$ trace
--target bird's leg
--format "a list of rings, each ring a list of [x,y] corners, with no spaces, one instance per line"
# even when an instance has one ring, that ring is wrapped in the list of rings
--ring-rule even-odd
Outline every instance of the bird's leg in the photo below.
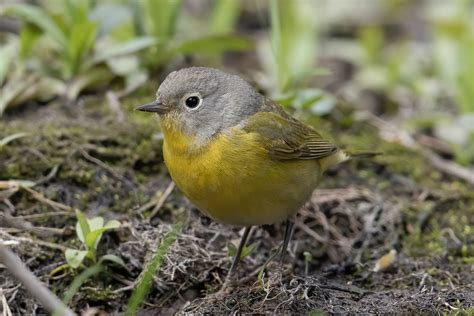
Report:
[[[251,229],[251,226],[247,227],[245,227],[245,229],[234,258],[230,269],[227,275],[227,279],[229,279],[235,272],[239,263],[242,251],[245,245]]]
[[[284,261],[287,251],[288,246],[292,236],[294,223],[292,220],[288,219],[285,223],[285,231],[283,243],[281,248],[280,261],[280,265],[283,266]]]

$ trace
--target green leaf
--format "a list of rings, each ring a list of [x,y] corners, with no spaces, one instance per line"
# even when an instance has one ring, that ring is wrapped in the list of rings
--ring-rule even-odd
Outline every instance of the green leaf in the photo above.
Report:
[[[65,303],[67,306],[72,299],[75,294],[84,282],[88,279],[104,270],[104,268],[101,264],[97,264],[85,270],[75,278],[70,286],[67,290],[63,298],[64,305]]]
[[[255,243],[252,244],[244,246],[244,248],[242,250],[240,258],[243,259],[247,257],[252,254],[257,247],[257,244]]]
[[[138,56],[129,55],[131,56],[123,56],[119,57],[111,58],[106,61],[107,66],[108,66],[114,75],[118,76],[122,76],[124,77],[139,70],[140,66],[140,62]]]
[[[367,64],[372,64],[382,61],[380,60],[382,48],[384,43],[384,36],[382,28],[374,26],[369,26],[363,28],[359,33],[358,37],[358,41],[362,49],[364,50],[365,58],[364,62]]]
[[[152,37],[140,37],[133,40],[121,43],[114,44],[107,47],[96,53],[91,62],[86,64],[85,68],[88,68],[94,65],[115,57],[127,55],[131,54],[152,46],[156,44],[157,40]]]
[[[27,23],[22,29],[20,33],[20,57],[23,59],[30,55],[33,49],[33,47],[37,40],[40,38],[41,34],[37,27],[35,27],[32,25]]]
[[[64,48],[68,47],[67,46],[67,39],[65,35],[51,17],[46,14],[43,10],[36,6],[25,4],[17,4],[11,6],[7,8],[6,13],[15,15],[28,22],[35,25],[39,28],[43,30],[43,32],[60,45]]]
[[[119,257],[115,255],[111,254],[109,254],[102,256],[99,260],[99,262],[109,261],[117,264],[122,266],[122,267],[126,268],[125,262]]]
[[[22,76],[17,80],[8,81],[1,89],[0,100],[0,117],[5,110],[13,101],[16,98],[20,95],[26,90],[30,87],[35,84],[37,77],[32,75],[30,76]]]
[[[313,114],[320,115],[325,115],[330,113],[335,106],[336,102],[335,98],[321,90],[313,88],[297,90],[294,97],[292,104],[295,108],[302,109],[309,109]]]
[[[243,259],[247,257],[256,249],[257,245],[257,244],[254,243],[249,245],[244,246],[240,255],[240,259]],[[237,249],[233,243],[228,243],[227,246],[228,254],[230,257],[234,257],[237,253]]]
[[[76,211],[76,216],[78,221],[76,224],[76,233],[78,237],[81,242],[85,243],[85,236],[86,236],[90,233],[90,229],[88,221],[86,217],[81,211],[77,210]]]
[[[250,49],[252,46],[252,42],[245,38],[233,35],[211,35],[195,39],[188,40],[183,42],[177,46],[172,50],[172,54],[209,54],[213,55],[216,54],[220,54],[226,51],[241,51]]]
[[[212,13],[211,19],[211,23],[213,32],[220,34],[232,32],[238,17],[239,18],[241,2],[234,0],[216,0],[214,6]]]
[[[6,43],[2,43],[2,46],[0,46],[0,86],[2,86],[7,77],[10,75],[10,70],[15,59],[15,56],[19,53],[17,48],[18,44],[18,40],[11,40]]]
[[[237,252],[237,248],[236,247],[233,243],[229,242],[227,245],[227,249],[228,255],[229,257],[233,257],[235,256]]]
[[[103,228],[104,226],[104,221],[103,217],[95,217],[91,219],[88,219],[88,223],[89,225],[90,231],[92,231]]]
[[[147,0],[143,0],[142,3],[143,12],[139,15],[135,15],[135,19],[141,20],[135,22],[136,24],[145,22],[145,29],[147,29],[149,34],[161,39],[165,40],[173,36],[175,32],[178,20],[177,18],[180,12],[182,0],[169,0],[165,1]]]
[[[109,70],[104,67],[97,67],[89,70],[81,74],[76,76],[73,80],[67,87],[65,94],[68,100],[75,100],[80,93],[86,88],[91,86],[98,85],[106,83],[113,78],[113,74]]]
[[[120,227],[120,222],[119,222],[115,220],[110,220],[112,221],[107,222],[107,224],[101,228],[97,228],[93,230],[92,230],[87,234],[85,243],[88,248],[89,249],[95,251],[103,233],[103,232]]]
[[[79,267],[85,258],[88,252],[88,251],[77,250],[73,249],[66,249],[65,252],[65,257],[67,262],[69,266],[75,269]]]
[[[16,139],[17,139],[29,136],[31,135],[30,133],[20,132],[21,133],[16,133],[5,137],[2,139],[0,139],[0,149],[12,141]]]
[[[281,93],[286,92],[295,86],[295,81],[299,80],[308,73],[308,69],[313,69],[317,51],[318,23],[319,20],[317,16],[318,12],[317,1],[274,0],[270,2],[270,15],[271,27],[270,38],[272,54],[262,56],[262,63],[271,77],[276,78],[276,90]]]
[[[68,39],[67,54],[65,57],[65,67],[66,65],[65,73],[66,77],[70,77],[75,75],[79,73],[81,66],[84,62],[86,57],[91,49],[95,41],[97,33],[98,28],[96,22],[83,21],[82,23],[73,25],[71,34]]]
[[[119,221],[115,220],[111,220],[107,222],[104,227],[106,229],[115,229],[120,227],[121,223]]]

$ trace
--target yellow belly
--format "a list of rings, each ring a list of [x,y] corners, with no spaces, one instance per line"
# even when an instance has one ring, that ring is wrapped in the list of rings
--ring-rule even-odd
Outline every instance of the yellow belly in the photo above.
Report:
[[[164,128],[164,154],[165,162],[172,177],[176,184],[189,199],[203,212],[218,222],[233,225],[246,226],[268,224],[282,221],[295,214],[304,203],[308,200],[317,184],[320,173],[319,162],[312,160],[278,161],[270,158],[263,147],[258,142],[257,135],[246,133],[236,129],[219,135],[208,144],[201,148],[195,148],[191,139],[180,133]]]

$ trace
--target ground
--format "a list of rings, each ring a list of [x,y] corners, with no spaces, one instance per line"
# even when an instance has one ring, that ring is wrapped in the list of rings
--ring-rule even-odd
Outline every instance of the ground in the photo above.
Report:
[[[10,112],[0,125],[0,138],[20,132],[29,134],[0,147],[0,180],[29,180],[36,184],[29,189],[11,187],[0,192],[0,239],[20,242],[13,248],[35,275],[61,297],[81,269],[58,275],[52,274],[57,267],[65,263],[64,247],[81,248],[74,231],[76,220],[73,209],[83,210],[88,217],[99,216],[118,219],[122,224],[120,228],[104,235],[98,253],[114,254],[125,260],[126,268],[110,264],[105,271],[85,282],[69,305],[77,312],[93,308],[108,312],[124,310],[134,285],[146,262],[177,218],[185,217],[186,224],[167,254],[140,313],[144,315],[158,312],[263,313],[297,312],[302,313],[445,313],[474,314],[474,192],[468,184],[440,172],[419,152],[397,143],[389,143],[381,139],[378,128],[344,110],[344,121],[339,114],[305,119],[337,143],[354,150],[375,149],[384,153],[376,158],[355,160],[330,170],[311,199],[299,213],[290,251],[283,268],[275,261],[267,262],[282,241],[283,225],[272,225],[254,229],[250,241],[253,250],[243,260],[238,270],[237,284],[228,288],[225,295],[217,295],[231,262],[228,243],[238,243],[240,229],[217,224],[202,215],[175,188],[163,204],[160,198],[169,187],[170,179],[162,160],[161,147],[162,140],[157,122],[148,115],[134,112],[133,108],[146,99],[134,96],[124,100],[124,112],[119,112],[100,97],[91,95],[72,107],[57,101],[50,104]],[[44,312],[20,284],[0,267],[0,289],[13,313],[31,314]],[[135,95],[153,95],[153,90],[144,88]],[[154,207],[159,212],[153,218],[149,217]],[[385,270],[373,271],[378,262]]]

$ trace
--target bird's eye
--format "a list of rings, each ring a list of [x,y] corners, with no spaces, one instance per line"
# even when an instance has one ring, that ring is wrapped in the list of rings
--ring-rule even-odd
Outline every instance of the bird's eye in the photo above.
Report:
[[[200,97],[201,96],[194,95],[190,95],[192,96],[187,97],[185,101],[185,104],[187,108],[193,109],[197,107],[201,104],[202,100]]]

